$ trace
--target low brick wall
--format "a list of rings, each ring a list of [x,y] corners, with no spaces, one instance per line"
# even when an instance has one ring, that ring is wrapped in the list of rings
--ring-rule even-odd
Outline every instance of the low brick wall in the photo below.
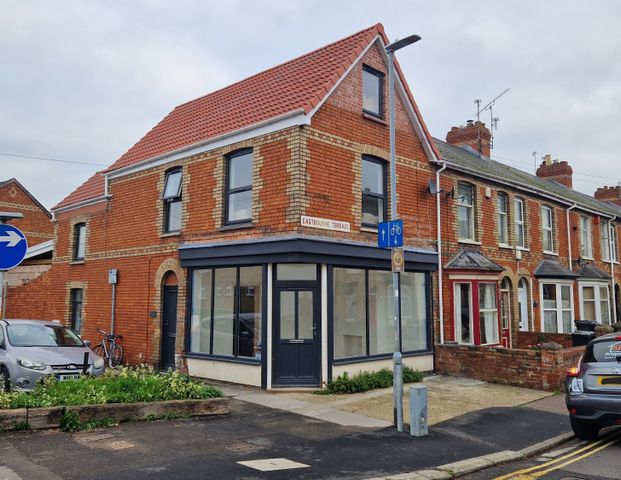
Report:
[[[535,332],[527,331],[517,331],[517,344],[514,346],[518,349],[526,349],[530,345],[541,343],[554,342],[560,344],[566,348],[572,348],[572,334],[554,333]]]
[[[176,400],[153,402],[96,404],[92,405],[25,409],[0,410],[0,430],[8,430],[27,423],[29,429],[39,429],[56,428],[60,426],[60,421],[64,409],[77,413],[81,423],[99,419],[112,419],[120,421],[135,420],[140,420],[167,415],[180,415],[201,416],[224,415],[229,414],[228,401],[227,397],[202,400]]]
[[[548,391],[554,391],[562,388],[567,369],[576,365],[585,347],[577,347],[554,351],[549,351],[525,349],[509,349],[498,347],[464,346],[460,345],[447,344],[435,346],[436,364],[436,372],[440,374],[459,376],[490,382]]]

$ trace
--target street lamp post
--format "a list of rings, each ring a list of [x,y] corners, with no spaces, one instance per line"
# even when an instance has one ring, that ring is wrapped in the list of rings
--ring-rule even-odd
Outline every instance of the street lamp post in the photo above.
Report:
[[[418,41],[422,38],[417,35],[411,35],[400,40],[393,42],[386,46],[389,62],[389,121],[390,143],[390,168],[391,190],[391,206],[390,221],[397,220],[396,170],[396,152],[395,135],[396,137],[394,86],[395,82],[394,53],[398,50]],[[393,271],[392,276],[393,300],[393,318],[395,329],[395,345],[393,357],[393,373],[394,421],[398,431],[403,432],[403,375],[401,345],[399,287],[399,273]]]

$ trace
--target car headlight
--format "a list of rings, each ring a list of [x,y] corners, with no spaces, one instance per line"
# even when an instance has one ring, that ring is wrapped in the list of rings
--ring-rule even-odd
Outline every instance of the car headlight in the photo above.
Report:
[[[95,361],[94,361],[93,365],[95,369],[100,369],[104,367],[104,359],[98,356],[97,356]]]
[[[23,367],[28,369],[40,371],[46,370],[46,366],[43,362],[37,361],[33,361],[25,359],[18,359],[18,364]]]

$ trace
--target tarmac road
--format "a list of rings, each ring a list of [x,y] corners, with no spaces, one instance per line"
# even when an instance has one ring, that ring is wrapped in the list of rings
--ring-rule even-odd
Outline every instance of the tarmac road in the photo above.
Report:
[[[413,471],[504,450],[517,450],[569,431],[567,416],[526,406],[514,408],[494,408],[471,413],[433,426],[428,437],[414,438],[390,428],[372,431],[341,426],[316,419],[232,399],[230,416],[163,422],[148,422],[125,424],[112,428],[72,434],[55,431],[0,433],[0,465],[5,465],[4,477],[27,480],[78,480],[139,480],[204,479],[208,478],[252,480],[257,479],[363,479]],[[301,468],[263,472],[237,462],[283,458],[306,465]],[[19,477],[7,476],[13,470]]]
[[[556,480],[621,480],[621,428],[616,427],[607,430],[601,434],[597,441],[589,442],[571,441],[535,458],[520,462],[514,462],[498,467],[488,469],[463,477],[462,480],[529,480],[533,479]]]

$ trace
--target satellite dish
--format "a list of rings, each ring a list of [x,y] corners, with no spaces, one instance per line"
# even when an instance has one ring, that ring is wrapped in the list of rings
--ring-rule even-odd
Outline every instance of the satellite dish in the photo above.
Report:
[[[436,195],[439,193],[436,182],[434,180],[430,180],[428,186],[428,187],[430,194],[435,195]]]

